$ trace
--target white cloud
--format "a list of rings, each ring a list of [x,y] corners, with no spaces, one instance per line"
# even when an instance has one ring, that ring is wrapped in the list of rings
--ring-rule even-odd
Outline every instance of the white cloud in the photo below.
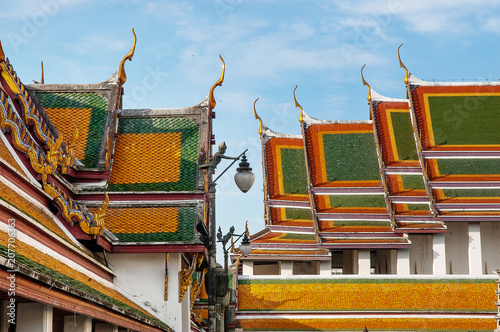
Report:
[[[354,3],[345,1],[339,3],[338,7],[341,12],[345,14],[358,16],[359,25],[364,23],[359,18],[361,16],[375,19],[382,18],[386,22],[396,18],[407,23],[406,28],[417,33],[438,33],[449,32],[458,33],[467,32],[480,16],[489,14],[500,8],[500,0],[445,0],[437,1],[431,0],[409,1],[403,1],[397,0],[389,2],[380,0],[374,1],[362,0]]]
[[[482,23],[482,26],[483,30],[490,32],[497,33],[495,34],[500,34],[500,17],[488,17],[490,18],[486,18]]]
[[[6,19],[15,21],[22,20],[32,20],[35,25],[37,21],[40,21],[58,15],[63,8],[73,7],[83,3],[95,1],[96,0],[22,0],[18,1],[7,1],[2,4],[2,9],[0,12],[0,19]]]

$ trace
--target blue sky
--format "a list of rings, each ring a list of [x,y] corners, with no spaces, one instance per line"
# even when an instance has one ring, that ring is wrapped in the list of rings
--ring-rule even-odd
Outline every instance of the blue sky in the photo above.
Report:
[[[132,45],[131,28],[135,28],[138,39],[133,61],[126,63],[127,81],[125,85],[124,108],[161,108],[190,106],[202,101],[221,72],[220,53],[226,61],[226,76],[223,85],[214,91],[217,101],[215,127],[217,145],[224,139],[228,147],[227,154],[236,156],[245,149],[257,178],[254,187],[246,194],[239,193],[231,178],[235,168],[218,181],[217,204],[217,223],[226,231],[234,224],[238,232],[243,230],[245,220],[249,220],[250,232],[254,233],[264,228],[260,140],[257,132],[259,123],[254,120],[252,103],[258,97],[257,110],[267,126],[276,131],[291,134],[299,134],[298,109],[294,108],[292,90],[298,84],[297,98],[308,114],[316,118],[332,120],[353,120],[368,119],[367,92],[360,79],[359,70],[366,63],[365,77],[374,90],[387,97],[405,98],[404,73],[397,60],[397,48],[402,42],[401,57],[410,72],[422,80],[500,80],[499,36],[500,29],[500,0],[431,0],[409,1],[390,0],[326,1],[216,0],[212,1],[82,0],[21,0],[4,3],[0,15],[0,37],[5,52],[25,84],[40,79],[40,60],[44,61],[46,83],[94,83],[106,80],[117,70],[120,61]],[[219,172],[227,165],[220,164]]]

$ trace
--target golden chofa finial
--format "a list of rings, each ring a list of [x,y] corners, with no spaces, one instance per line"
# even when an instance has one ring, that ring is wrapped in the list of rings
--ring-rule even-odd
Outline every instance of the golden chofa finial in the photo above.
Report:
[[[131,61],[135,51],[136,43],[137,40],[136,35],[134,29],[132,29],[133,37],[134,35],[134,40],[133,45],[131,49],[120,62],[118,75],[120,84],[124,84],[125,83],[127,78],[124,67],[125,65],[125,61],[127,60]]]
[[[44,70],[43,61],[41,61],[41,77],[40,84],[44,84]]]
[[[263,134],[262,133],[263,128],[263,124],[262,119],[258,115],[256,111],[256,106],[255,108],[256,102],[260,99],[258,98],[254,101],[253,106],[255,119],[258,119],[260,123],[259,130],[259,135]]]
[[[299,122],[302,123],[303,121],[303,110],[302,106],[298,103],[296,97],[295,92],[298,86],[297,84],[293,91],[293,95],[295,104],[295,107],[299,107],[300,109]]]
[[[214,91],[217,86],[221,86],[224,80],[225,70],[225,63],[220,54],[219,57],[221,59],[222,63],[222,72],[220,77],[216,83],[211,87],[209,94],[209,101],[211,109],[214,109],[216,105],[216,102],[214,96]]]
[[[400,55],[400,49],[403,44],[400,44],[400,45],[397,50],[399,63],[401,68],[404,68],[405,72],[404,83],[407,84],[408,84],[409,79],[409,75],[408,70],[404,64],[402,63]]]
[[[5,56],[1,42],[0,40],[0,62],[3,62],[5,60]]]
[[[361,77],[362,81],[365,86],[368,86],[368,90],[367,99],[369,103],[371,100],[371,88],[369,84],[368,84],[364,78],[363,74],[363,70],[366,65],[367,64],[363,65],[360,72],[361,72]]]

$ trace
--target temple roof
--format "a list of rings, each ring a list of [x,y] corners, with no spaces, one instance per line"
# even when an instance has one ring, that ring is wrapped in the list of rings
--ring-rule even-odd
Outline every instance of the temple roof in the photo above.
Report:
[[[316,119],[304,112],[301,105],[295,100],[296,106],[300,108],[301,135],[290,136],[277,133],[261,123],[260,131],[263,147],[266,229],[251,240],[260,250],[278,250],[280,246],[290,249],[295,236],[297,245],[311,245],[314,241],[317,249],[354,248],[393,248],[411,245],[406,234],[445,232],[447,221],[491,221],[500,214],[500,130],[497,125],[500,119],[500,84],[496,82],[425,82],[409,74],[407,81],[408,99],[388,98],[373,91],[367,82],[370,112],[370,121],[335,121]]]
[[[479,216],[488,211],[494,216],[500,207],[499,191],[500,185],[500,129],[495,125],[500,119],[498,109],[500,105],[500,85],[492,82],[463,82],[439,83],[410,80],[408,88],[411,97],[412,115],[414,119],[414,130],[417,134],[417,148],[427,175],[424,179],[431,192],[438,214],[446,214],[449,221],[453,214],[459,218],[466,212],[474,212]]]
[[[35,102],[39,104],[54,126],[66,137],[70,138],[75,128],[78,130],[78,139],[75,146],[76,157],[81,164],[76,164],[83,168],[96,169],[104,166],[105,160],[106,137],[105,133],[112,124],[111,119],[118,108],[117,99],[119,88],[118,82],[110,80],[97,84],[41,84],[31,85],[27,87]]]
[[[139,191],[146,192],[157,191],[180,192],[197,191],[197,181],[200,173],[197,168],[198,156],[206,144],[206,119],[208,111],[207,101],[193,107],[184,109],[140,110],[122,110],[119,119],[113,163],[108,190],[113,191]]]
[[[145,205],[141,202],[133,204],[113,203],[107,208],[104,220],[108,230],[118,239],[113,242],[116,245],[122,244],[139,243],[158,243],[165,244],[182,243],[184,244],[195,243],[201,244],[196,229],[197,223],[201,221],[203,206],[202,202],[195,202],[179,204],[167,203]],[[87,203],[88,209],[92,212],[96,212],[99,207],[90,207]]]
[[[217,81],[206,98],[192,107],[169,109],[122,109],[122,87],[126,79],[122,64],[133,55],[133,50],[123,59],[118,72],[105,82],[91,84],[38,84],[25,86],[2,51],[0,46],[0,165],[0,211],[5,218],[1,231],[0,263],[8,267],[7,219],[16,221],[16,266],[26,287],[40,281],[55,288],[45,300],[37,297],[36,301],[51,305],[67,292],[75,312],[86,307],[90,312],[105,312],[109,319],[97,318],[122,326],[121,319],[134,330],[171,330],[153,310],[126,295],[113,284],[114,270],[107,262],[105,253],[181,252],[186,254],[204,252],[207,246],[200,239],[207,229],[209,205],[207,182],[210,175],[198,169],[199,161],[210,157],[212,150],[213,89],[223,81]],[[33,299],[40,294],[23,294],[24,298]],[[201,259],[195,267],[201,268],[203,254]],[[87,308],[86,301],[95,303]]]

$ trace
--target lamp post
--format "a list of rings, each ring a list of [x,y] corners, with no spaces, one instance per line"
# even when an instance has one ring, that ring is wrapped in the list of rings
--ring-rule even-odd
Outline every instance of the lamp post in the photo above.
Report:
[[[251,244],[248,238],[246,230],[243,234],[234,234],[234,227],[231,227],[229,232],[226,235],[222,236],[222,232],[220,226],[219,228],[217,238],[219,238],[217,242],[221,242],[223,247],[224,257],[224,268],[227,273],[228,271],[228,253],[234,246],[241,237],[243,237],[239,250],[244,257],[247,257],[250,253],[252,249]],[[226,249],[226,245],[229,239],[234,236],[238,236],[238,238]]]
[[[235,176],[235,180],[239,188],[245,193],[251,188],[255,179],[245,155],[247,150],[243,151],[238,157],[234,158],[225,156],[226,145],[223,141],[219,147],[219,151],[208,161],[199,165],[198,169],[206,169],[209,174],[215,169],[222,159],[235,159],[228,167],[227,166],[215,180],[209,182],[209,233],[208,256],[208,262],[209,268],[207,277],[208,279],[207,288],[208,294],[208,332],[217,332],[217,319],[218,313],[216,299],[216,280],[215,276],[216,264],[216,222],[215,205],[216,181],[238,160],[243,156],[238,168]]]
[[[239,235],[234,233],[234,226],[232,226],[227,234],[223,235],[220,227],[219,227],[217,236],[218,240],[217,242],[221,242],[223,247],[224,257],[224,269],[226,274],[228,274],[228,256],[229,252],[239,240],[242,236],[243,238],[239,250],[244,257],[246,257],[251,253],[252,247],[247,235],[247,231]],[[224,332],[228,331],[228,327],[229,323],[228,321],[229,313],[229,308],[227,305],[225,309],[224,320]],[[227,243],[233,236],[239,236],[227,249],[226,247]],[[244,162],[242,161],[240,165]]]

